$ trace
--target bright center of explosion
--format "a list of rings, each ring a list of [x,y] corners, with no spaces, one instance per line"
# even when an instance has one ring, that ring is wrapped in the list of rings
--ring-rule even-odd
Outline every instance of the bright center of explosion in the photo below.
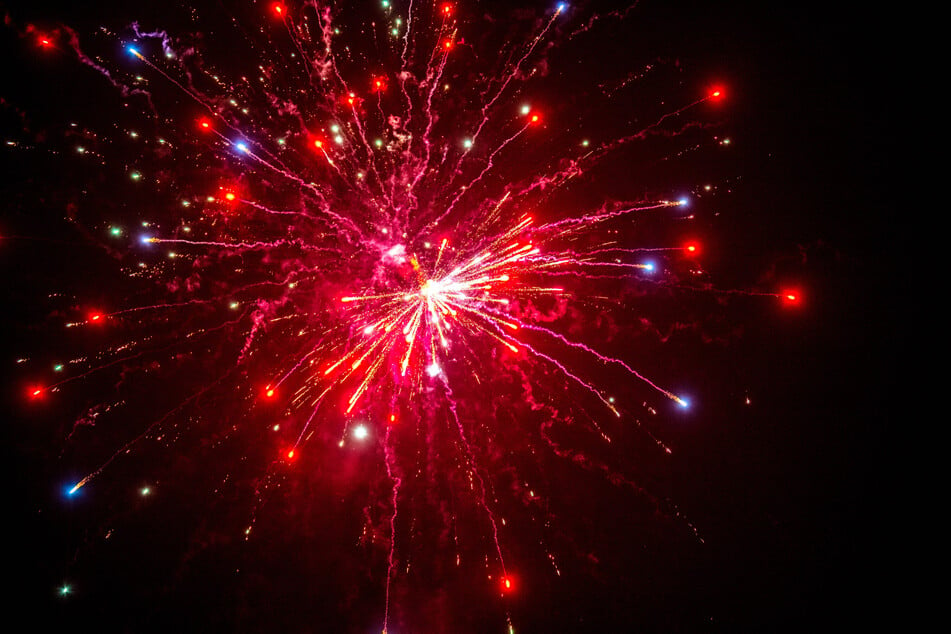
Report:
[[[426,299],[432,299],[438,296],[446,290],[448,283],[442,280],[434,280],[430,279],[423,285],[420,291],[421,296]]]

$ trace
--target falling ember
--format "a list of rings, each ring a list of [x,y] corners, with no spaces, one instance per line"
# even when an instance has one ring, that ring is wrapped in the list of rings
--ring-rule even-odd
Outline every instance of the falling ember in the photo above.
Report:
[[[798,290],[788,289],[783,291],[780,295],[784,302],[788,304],[797,304],[801,302],[801,294]]]
[[[505,572],[514,532],[508,496],[536,474],[515,475],[527,454],[566,457],[571,465],[605,474],[609,483],[629,482],[609,460],[614,432],[640,438],[659,455],[671,454],[657,426],[642,425],[642,411],[683,419],[692,405],[638,355],[636,332],[650,332],[648,292],[664,285],[673,293],[687,285],[675,278],[676,264],[699,254],[703,233],[683,231],[659,246],[637,236],[636,218],[689,223],[681,207],[704,202],[688,181],[670,189],[614,182],[625,149],[643,141],[674,146],[660,163],[675,164],[688,133],[690,151],[719,142],[691,117],[724,91],[696,81],[679,103],[605,125],[599,140],[598,122],[616,110],[609,100],[634,80],[579,89],[578,99],[550,99],[560,73],[547,71],[557,49],[587,38],[571,37],[621,20],[573,19],[582,9],[558,3],[525,22],[526,38],[488,51],[472,15],[489,9],[471,4],[377,3],[361,25],[319,1],[252,4],[260,24],[239,31],[243,43],[263,35],[267,47],[227,50],[223,69],[193,41],[164,31],[100,29],[113,55],[83,52],[88,36],[75,36],[74,57],[100,75],[124,121],[137,107],[143,122],[122,130],[121,143],[136,147],[136,160],[109,159],[107,134],[83,133],[78,159],[122,163],[122,185],[110,184],[108,205],[85,205],[71,222],[89,222],[138,292],[82,298],[69,307],[90,306],[84,340],[109,342],[98,352],[45,358],[45,372],[57,358],[56,379],[26,388],[29,398],[105,384],[94,377],[114,377],[115,390],[76,418],[77,445],[101,429],[123,429],[107,455],[98,453],[102,441],[78,461],[86,476],[65,489],[70,497],[163,447],[178,451],[193,434],[207,439],[200,449],[240,459],[211,485],[215,498],[255,466],[253,509],[236,524],[251,541],[263,533],[254,523],[296,478],[330,474],[326,499],[343,500],[356,488],[366,494],[361,542],[381,587],[375,631],[412,631],[394,605],[417,580],[418,536],[437,535],[427,556],[442,557],[479,581],[486,594],[528,594],[535,580]],[[536,526],[545,493],[539,482],[526,482],[520,511]],[[559,444],[568,429],[598,450],[583,455]],[[123,490],[151,481],[161,493],[139,506],[156,505],[168,490],[149,474]],[[661,512],[678,517],[669,504],[643,492]],[[799,292],[783,290],[783,301],[799,302]],[[678,64],[671,72],[678,86],[686,76]],[[420,518],[445,524],[427,532]],[[455,527],[458,517],[470,518],[474,527]]]

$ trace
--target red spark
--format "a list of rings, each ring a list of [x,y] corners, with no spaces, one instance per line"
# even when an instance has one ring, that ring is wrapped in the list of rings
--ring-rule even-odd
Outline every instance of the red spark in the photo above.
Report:
[[[272,6],[274,13],[282,17],[285,15],[285,10],[286,10],[284,5],[280,3],[274,3]]]
[[[236,187],[227,185],[221,185],[219,188],[219,198],[228,203],[231,203],[239,199],[239,193]]]
[[[101,323],[104,319],[105,316],[101,313],[97,311],[93,311],[88,314],[88,321],[94,323]]]
[[[696,242],[691,241],[685,244],[683,248],[688,254],[693,255],[698,255],[700,251],[700,245]]]
[[[341,101],[349,106],[354,107],[359,106],[361,99],[356,93],[350,92],[340,99]]]
[[[198,119],[198,124],[199,128],[203,131],[209,131],[212,129],[212,125],[209,119],[205,118]]]
[[[720,86],[714,86],[710,91],[707,98],[714,100],[719,100],[725,97],[725,90]]]
[[[786,289],[781,292],[780,296],[784,303],[791,305],[795,305],[801,303],[801,294],[798,290],[794,289]]]
[[[31,399],[35,400],[40,398],[44,393],[44,388],[37,386],[32,387],[28,388],[28,395]]]

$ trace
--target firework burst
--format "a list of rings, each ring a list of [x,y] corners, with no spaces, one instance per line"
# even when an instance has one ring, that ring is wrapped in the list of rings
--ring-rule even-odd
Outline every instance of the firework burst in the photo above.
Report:
[[[254,477],[254,500],[240,531],[250,540],[261,508],[309,453],[326,457],[325,446],[375,442],[381,458],[373,479],[387,482],[385,491],[365,507],[364,537],[371,546],[386,548],[385,595],[379,618],[384,632],[400,630],[393,615],[394,586],[410,581],[410,528],[431,489],[416,482],[430,453],[452,454],[451,499],[463,496],[478,512],[477,524],[488,537],[483,545],[461,544],[458,529],[436,541],[445,560],[474,559],[501,596],[513,593],[520,584],[506,567],[493,432],[522,407],[545,418],[524,444],[566,455],[549,433],[553,424],[578,425],[608,444],[612,438],[598,421],[603,413],[637,427],[664,454],[671,450],[631,412],[654,398],[685,409],[688,399],[646,376],[624,354],[611,354],[578,336],[585,321],[625,310],[625,294],[637,278],[652,286],[679,284],[664,262],[696,255],[697,243],[643,247],[628,242],[631,219],[684,212],[689,200],[676,195],[605,201],[580,209],[571,188],[624,149],[656,138],[725,143],[686,113],[723,95],[722,87],[695,91],[695,98],[596,144],[579,137],[570,144],[535,149],[553,126],[569,127],[567,107],[534,107],[528,97],[547,76],[553,49],[628,16],[629,10],[577,21],[564,3],[522,18],[491,58],[492,37],[480,40],[480,18],[466,5],[385,2],[369,19],[317,1],[256,5],[258,27],[225,36],[213,48],[240,52],[239,60],[213,60],[198,38],[133,26],[92,36],[63,27],[32,35],[43,49],[74,57],[104,78],[137,113],[139,123],[118,123],[112,136],[86,131],[76,152],[109,162],[109,145],[140,143],[137,157],[121,166],[129,185],[150,187],[141,212],[120,212],[115,198],[98,210],[83,209],[72,219],[120,260],[125,274],[143,287],[131,302],[113,295],[114,309],[89,308],[66,327],[112,329],[108,344],[68,362],[69,377],[28,388],[33,401],[97,382],[96,376],[117,379],[115,399],[88,406],[75,428],[121,417],[144,399],[141,384],[168,386],[148,417],[66,490],[77,497],[152,440],[181,449],[180,437],[211,421],[215,436],[269,449],[263,472]],[[598,87],[605,104],[652,72],[652,67]],[[606,374],[628,391],[626,403],[599,385]],[[455,527],[456,514],[442,510],[438,522]],[[605,464],[585,459],[584,466],[614,474]],[[499,394],[500,376],[519,388]],[[560,574],[556,554],[544,548],[555,574]],[[278,439],[260,440],[265,427]],[[795,301],[796,291],[774,294]]]

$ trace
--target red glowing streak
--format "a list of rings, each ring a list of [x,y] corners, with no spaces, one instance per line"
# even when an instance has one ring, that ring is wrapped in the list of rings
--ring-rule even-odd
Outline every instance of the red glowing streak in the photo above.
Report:
[[[538,122],[540,117],[536,114],[537,115],[532,115],[531,120],[532,123]]]
[[[698,255],[700,248],[698,243],[691,242],[684,245],[684,249],[688,254],[693,255]]]
[[[502,578],[500,583],[503,592],[511,591],[513,588],[513,581],[511,577],[506,576]]]
[[[798,304],[801,300],[801,295],[798,291],[790,289],[782,292],[780,296],[786,304]]]
[[[91,322],[99,322],[103,320],[104,316],[103,314],[96,312],[94,312],[89,314],[88,319]]]
[[[293,448],[286,453],[288,459],[293,460],[295,456],[295,451]]]
[[[714,87],[710,92],[707,99],[717,100],[722,99],[725,95],[725,90],[721,87]]]
[[[199,119],[198,124],[200,128],[204,131],[207,131],[211,129],[211,123],[208,119],[202,118],[203,119]]]
[[[28,391],[29,397],[34,400],[39,398],[43,395],[44,391],[42,387],[31,387]]]
[[[283,17],[285,9],[283,5],[279,3],[275,3],[273,6],[273,11],[278,15]]]

